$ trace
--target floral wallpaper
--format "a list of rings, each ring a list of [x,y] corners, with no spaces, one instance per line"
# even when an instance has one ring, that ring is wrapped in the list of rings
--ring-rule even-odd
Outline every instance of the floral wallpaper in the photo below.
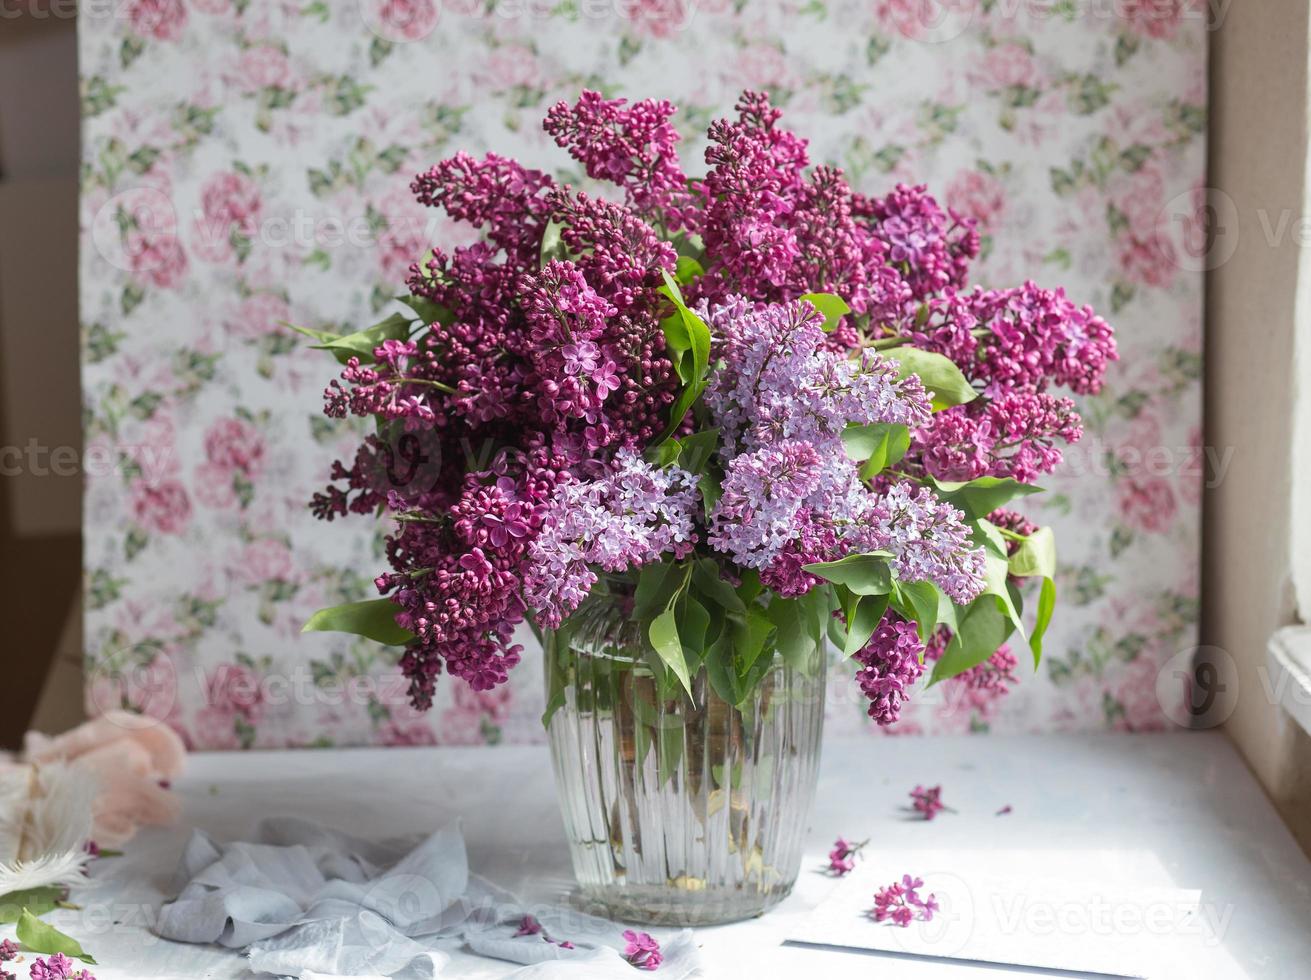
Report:
[[[482,694],[445,682],[430,716],[408,709],[393,652],[343,636],[298,634],[317,607],[369,595],[381,561],[379,528],[362,519],[328,527],[311,518],[305,505],[358,435],[320,415],[321,393],[335,366],[284,324],[345,332],[384,317],[407,267],[432,243],[468,234],[410,200],[410,176],[457,149],[499,152],[579,181],[538,124],[547,106],[588,86],[610,95],[670,97],[690,138],[748,87],[768,89],[819,160],[838,162],[864,192],[915,181],[980,222],[985,250],[975,278],[990,285],[1065,282],[1075,301],[1093,303],[1117,328],[1122,354],[1102,395],[1082,401],[1087,433],[1029,515],[1058,529],[1061,601],[1040,669],[1019,668],[1008,693],[943,685],[924,693],[894,732],[1146,730],[1170,728],[1184,697],[1170,662],[1196,642],[1199,492],[1228,461],[1201,446],[1199,377],[1205,232],[1206,6],[1186,1],[1028,4],[1005,0],[563,0],[130,0],[80,20],[84,112],[81,283],[86,438],[86,563],[89,708],[127,705],[168,720],[197,749],[365,744],[477,744],[540,739],[541,671],[531,652],[510,685]],[[847,669],[833,676],[829,729],[848,733],[869,727]],[[685,144],[689,170],[703,148]]]

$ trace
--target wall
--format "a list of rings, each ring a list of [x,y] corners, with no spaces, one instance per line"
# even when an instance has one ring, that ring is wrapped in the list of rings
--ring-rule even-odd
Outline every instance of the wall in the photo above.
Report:
[[[66,652],[64,698],[79,711],[81,614],[73,599],[81,577],[81,482],[78,462],[81,440],[76,263],[79,148],[75,25],[68,10],[64,17],[50,16],[40,4],[0,4],[0,229],[0,556],[0,620],[7,624],[3,650],[6,681],[0,697],[0,748],[19,744],[57,648]],[[57,450],[58,473],[50,464]]]
[[[1283,0],[1259,4],[1235,4],[1213,42],[1213,145],[1209,177],[1220,223],[1208,289],[1206,408],[1208,445],[1234,448],[1234,461],[1224,481],[1207,496],[1202,637],[1226,687],[1213,720],[1228,719],[1226,728],[1305,847],[1311,848],[1311,739],[1273,704],[1265,662],[1267,640],[1276,629],[1295,620],[1293,513],[1298,502],[1305,511],[1306,499],[1294,496],[1292,459],[1306,448],[1295,444],[1295,417],[1307,394],[1298,359],[1305,363],[1306,320],[1297,318],[1299,284],[1305,289],[1307,255],[1296,229],[1307,214],[1308,12],[1305,1]]]
[[[1181,690],[1167,666],[1194,646],[1197,609],[1201,275],[1195,260],[1206,123],[1205,13],[1182,5],[964,5],[941,23],[916,24],[914,4],[861,2],[533,4],[468,2],[249,4],[223,0],[138,0],[80,26],[84,93],[82,305],[89,483],[86,504],[90,707],[127,703],[168,718],[196,745],[219,747],[410,741],[477,742],[539,738],[540,681],[531,657],[508,688],[482,695],[445,683],[434,715],[418,719],[396,698],[394,659],[371,646],[297,632],[316,606],[365,594],[380,564],[376,529],[364,520],[317,526],[303,506],[356,436],[317,415],[331,365],[296,342],[281,321],[335,329],[372,323],[426,244],[463,233],[408,201],[408,176],[456,149],[495,150],[568,175],[570,164],[537,128],[545,107],[589,84],[619,95],[671,97],[689,137],[730,107],[742,86],[771,89],[819,159],[839,162],[867,193],[915,180],[982,222],[987,252],[976,273],[985,284],[1060,283],[1114,319],[1125,355],[1102,396],[1085,401],[1087,436],[1031,514],[1059,528],[1062,604],[1039,675],[1021,669],[1010,698],[998,705],[988,692],[944,685],[921,700],[900,731],[1162,729],[1181,719]],[[835,731],[864,728],[859,699],[839,684],[831,721]]]

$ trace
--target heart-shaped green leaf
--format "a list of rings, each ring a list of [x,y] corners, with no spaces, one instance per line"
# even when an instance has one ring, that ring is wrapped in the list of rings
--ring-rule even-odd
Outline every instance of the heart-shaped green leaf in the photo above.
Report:
[[[414,634],[396,624],[395,617],[401,608],[389,599],[382,598],[344,604],[320,610],[314,614],[302,628],[302,632],[323,631],[348,633],[366,637],[384,645],[395,646],[405,645],[416,638]]]
[[[25,909],[19,918],[16,931],[17,938],[24,948],[31,952],[46,955],[60,953],[80,960],[91,965],[97,965],[95,959],[89,954],[85,952],[79,942],[56,929],[47,923],[35,917],[30,911]]]

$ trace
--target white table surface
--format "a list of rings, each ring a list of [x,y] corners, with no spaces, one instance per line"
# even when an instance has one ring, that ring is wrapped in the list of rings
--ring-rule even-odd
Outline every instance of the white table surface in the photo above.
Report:
[[[1226,738],[1215,732],[1190,734],[828,740],[800,881],[792,897],[761,919],[697,932],[708,977],[920,978],[1035,975],[1030,971],[779,944],[787,926],[809,912],[838,883],[818,872],[834,837],[873,838],[864,860],[886,866],[889,881],[901,875],[898,852],[929,849],[995,853],[1000,871],[1014,852],[1038,852],[1053,874],[1132,884],[1202,889],[1203,917],[1217,923],[1218,940],[1201,935],[1189,938],[1177,978],[1311,978],[1311,867]],[[99,961],[99,980],[250,977],[237,953],[158,940],[147,928],[169,886],[182,845],[194,826],[226,840],[249,836],[260,817],[301,815],[365,837],[423,833],[460,818],[468,842],[471,868],[529,901],[562,901],[573,883],[545,747],[508,748],[337,750],[194,755],[176,789],[184,801],[183,823],[175,829],[143,831],[122,856],[97,862],[97,885],[74,896],[84,910],[53,912],[48,920],[81,940]],[[943,800],[957,809],[929,823],[907,819],[901,809],[915,784],[943,784]],[[512,966],[460,953],[451,963],[451,976],[502,977]],[[995,816],[1008,803],[1013,813]]]

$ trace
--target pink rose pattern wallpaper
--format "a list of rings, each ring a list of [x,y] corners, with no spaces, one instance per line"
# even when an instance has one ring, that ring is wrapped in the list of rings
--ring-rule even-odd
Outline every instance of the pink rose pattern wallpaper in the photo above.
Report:
[[[434,242],[457,244],[468,233],[410,199],[410,177],[458,149],[499,152],[582,183],[539,126],[547,106],[588,86],[612,95],[667,97],[679,105],[689,171],[703,149],[693,138],[746,87],[770,90],[790,127],[811,139],[812,159],[839,163],[863,192],[884,192],[898,182],[926,183],[941,201],[978,219],[985,246],[975,277],[986,284],[1066,283],[1075,302],[1092,304],[1116,326],[1122,355],[1101,395],[1082,401],[1087,432],[1028,515],[1056,527],[1061,548],[1060,603],[1040,671],[1020,665],[1004,699],[995,690],[936,688],[922,693],[894,734],[1165,729],[1183,694],[1166,663],[1196,642],[1199,495],[1211,466],[1200,441],[1200,344],[1205,235],[1206,8],[1184,0],[1042,5],[989,0],[806,0],[797,3],[696,0],[129,0],[80,23],[84,112],[81,285],[87,469],[86,562],[89,708],[128,705],[168,721],[196,748],[226,749],[363,744],[484,744],[541,739],[542,681],[534,642],[511,684],[486,694],[444,681],[434,712],[422,717],[407,706],[394,651],[342,635],[298,633],[315,609],[372,595],[382,530],[363,518],[329,528],[312,519],[305,504],[359,435],[315,411],[335,365],[284,324],[348,333],[385,317],[409,265]],[[829,730],[873,732],[848,670],[834,670]]]

